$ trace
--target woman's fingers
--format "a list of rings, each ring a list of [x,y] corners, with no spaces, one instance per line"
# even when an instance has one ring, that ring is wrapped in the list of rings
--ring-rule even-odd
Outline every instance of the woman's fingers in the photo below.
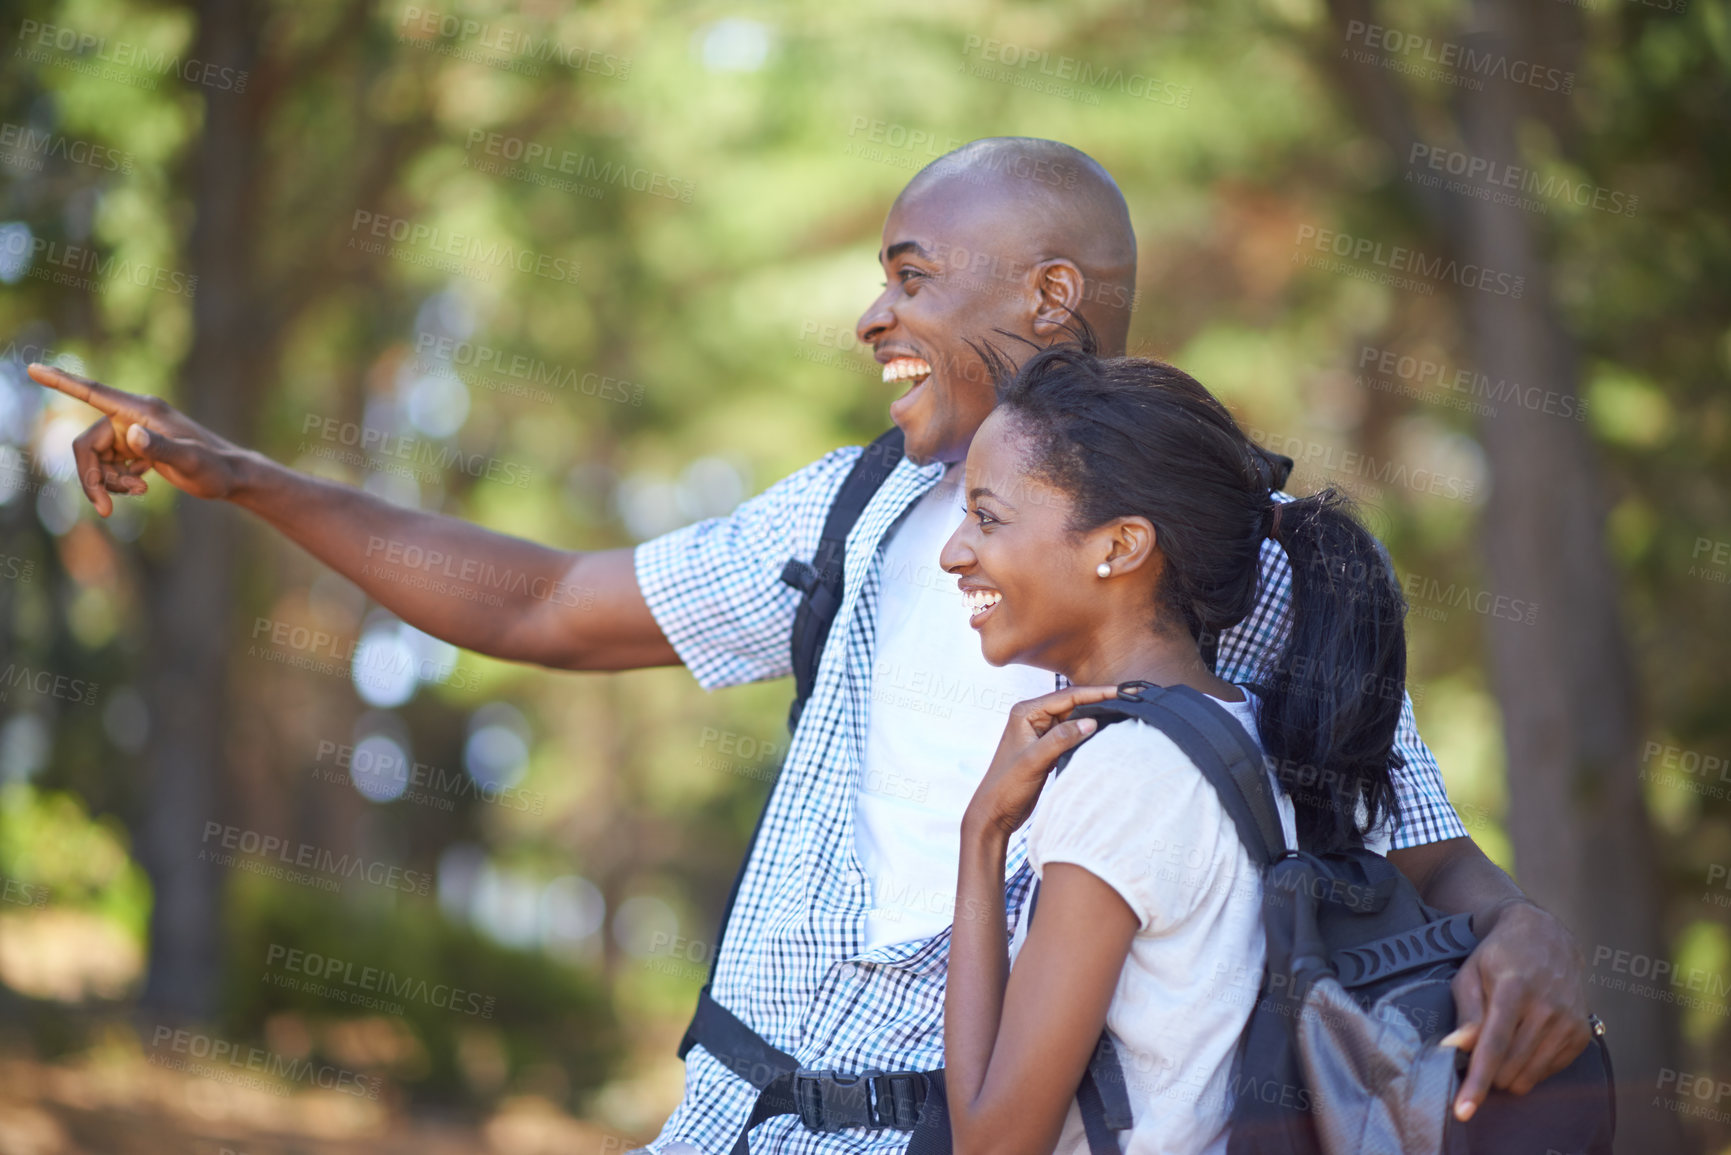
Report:
[[[1053,726],[1035,743],[1029,749],[1029,754],[1043,770],[1050,767],[1063,753],[1078,744],[1097,729],[1097,720],[1092,718],[1082,718],[1059,723]]]
[[[1116,698],[1118,690],[1117,686],[1096,686],[1067,687],[1021,703],[1018,708],[1025,711],[1024,718],[1036,733],[1044,733],[1056,721],[1066,716],[1078,705]]]

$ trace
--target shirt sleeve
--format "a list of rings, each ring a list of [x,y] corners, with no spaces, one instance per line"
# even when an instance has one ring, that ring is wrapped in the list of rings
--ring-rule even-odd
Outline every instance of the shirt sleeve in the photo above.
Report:
[[[1467,835],[1449,799],[1435,758],[1418,734],[1411,699],[1403,687],[1401,712],[1393,746],[1402,763],[1391,775],[1400,812],[1400,823],[1391,836],[1391,849],[1401,849]],[[1262,546],[1260,591],[1256,605],[1243,622],[1222,634],[1217,654],[1218,675],[1234,683],[1255,684],[1261,671],[1275,660],[1290,631],[1291,595],[1291,566],[1284,550],[1275,541],[1265,541]]]
[[[1136,720],[1111,724],[1076,749],[1067,766],[1047,783],[1030,826],[1028,856],[1041,870],[1058,861],[1082,867],[1112,887],[1135,913],[1142,933],[1163,933],[1189,919],[1214,889],[1234,885],[1238,857],[1248,858],[1213,786],[1165,734]]]
[[[741,504],[728,516],[708,519],[641,543],[633,553],[636,578],[649,609],[683,663],[705,690],[791,675],[791,635],[799,594],[779,578],[787,560],[813,560],[829,507],[861,450],[858,446],[838,449]]]

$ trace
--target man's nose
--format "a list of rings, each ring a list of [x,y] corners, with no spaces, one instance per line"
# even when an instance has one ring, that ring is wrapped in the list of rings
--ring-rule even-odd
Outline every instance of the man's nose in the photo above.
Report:
[[[888,305],[890,290],[886,289],[861,316],[856,325],[856,335],[862,344],[871,345],[880,340],[895,324],[895,315]]]

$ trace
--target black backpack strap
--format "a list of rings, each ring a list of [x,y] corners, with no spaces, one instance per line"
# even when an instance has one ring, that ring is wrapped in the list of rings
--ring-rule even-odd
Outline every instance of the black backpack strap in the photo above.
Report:
[[[841,600],[844,583],[845,540],[869,501],[903,457],[903,433],[894,426],[867,446],[851,467],[829,509],[813,564],[790,558],[780,578],[802,592],[792,632],[792,657],[797,691],[788,715],[790,732],[794,730],[814,684],[819,659]],[[681,1060],[698,1040],[708,993],[714,981],[724,935],[763,824],[767,806],[760,814],[728,896],[711,955],[710,971],[693,1018],[678,1047]]]
[[[1090,1155],[1120,1155],[1121,1150],[1116,1133],[1133,1128],[1134,1117],[1121,1064],[1109,1032],[1103,1029],[1078,1086],[1076,1099]],[[1036,879],[1029,900],[1029,923],[1037,907],[1040,881]],[[1102,726],[1126,716],[1099,719]],[[1068,750],[1062,761],[1067,762]]]
[[[802,593],[792,630],[792,663],[796,690],[789,714],[789,730],[794,730],[814,686],[820,658],[843,596],[846,539],[868,503],[904,456],[904,437],[899,427],[892,427],[867,446],[856,460],[831,505],[813,561],[790,559],[782,571],[781,580]]]
[[[761,1091],[778,1077],[795,1071],[799,1066],[798,1061],[768,1043],[711,996],[707,983],[700,992],[697,1009],[679,1054],[682,1060],[693,1042],[701,1042],[718,1061]]]

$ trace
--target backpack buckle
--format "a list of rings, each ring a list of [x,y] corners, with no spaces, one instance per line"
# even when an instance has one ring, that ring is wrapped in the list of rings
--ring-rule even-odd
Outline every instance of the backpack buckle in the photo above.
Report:
[[[928,1089],[927,1077],[921,1072],[906,1071],[883,1074],[876,1077],[875,1090],[872,1112],[876,1126],[911,1131],[916,1127],[922,1115]]]
[[[846,1076],[834,1071],[800,1068],[794,1073],[792,1089],[801,1122],[811,1131],[824,1133],[835,1132],[851,1127],[869,1125],[869,1085],[863,1076]]]
[[[857,1126],[877,1131],[886,1128],[910,1131],[917,1125],[928,1089],[923,1072],[884,1072],[875,1068],[857,1075],[845,1075],[835,1071],[800,1068],[794,1072],[792,1082],[793,1096],[802,1125],[815,1132],[830,1133]]]

